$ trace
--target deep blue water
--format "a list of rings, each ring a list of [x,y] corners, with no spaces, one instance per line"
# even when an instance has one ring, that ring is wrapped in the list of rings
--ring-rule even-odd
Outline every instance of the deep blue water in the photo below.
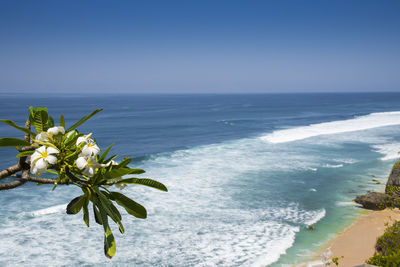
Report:
[[[50,186],[25,185],[14,190],[1,192],[0,221],[0,236],[3,241],[0,245],[1,265],[26,264],[49,265],[93,265],[104,264],[150,266],[205,266],[278,265],[297,262],[308,259],[319,246],[352,221],[360,211],[351,201],[357,194],[380,188],[370,180],[375,178],[384,182],[400,148],[400,94],[392,93],[351,94],[276,94],[254,95],[20,95],[0,94],[0,118],[12,119],[23,126],[29,106],[46,106],[57,122],[61,113],[65,115],[67,126],[97,108],[105,109],[78,129],[83,133],[92,133],[102,150],[114,142],[113,153],[134,157],[133,165],[147,170],[147,176],[161,180],[170,190],[166,193],[132,186],[124,189],[125,193],[148,207],[149,218],[143,221],[124,217],[125,235],[116,234],[117,254],[111,261],[105,258],[102,251],[102,229],[93,223],[89,229],[82,222],[81,215],[72,216],[64,213],[64,205],[79,193],[75,188],[61,187],[52,192]],[[0,155],[1,168],[16,162],[15,149],[6,148]],[[0,137],[20,135],[19,131],[0,124]],[[305,228],[313,223],[317,230],[309,231]]]

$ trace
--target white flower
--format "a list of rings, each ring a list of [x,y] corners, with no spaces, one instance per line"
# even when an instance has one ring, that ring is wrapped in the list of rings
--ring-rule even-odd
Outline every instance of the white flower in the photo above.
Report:
[[[91,132],[90,134],[79,137],[78,138],[76,142],[76,146],[77,146],[82,143],[85,142],[83,143],[93,142],[92,138],[91,140],[90,137],[92,134]]]
[[[85,157],[97,156],[99,154],[100,150],[100,148],[92,141],[90,141],[83,147],[81,155],[82,154]]]
[[[64,127],[60,126],[56,126],[56,127],[49,128],[46,132],[42,132],[35,137],[36,140],[44,142],[50,142],[53,138],[53,136],[55,136],[59,134],[65,134],[65,132]]]
[[[93,177],[95,173],[95,169],[101,166],[97,163],[94,157],[90,157],[86,158],[87,157],[80,156],[76,161],[76,165],[81,171],[83,168],[83,174],[89,177]]]
[[[49,128],[47,131],[47,133],[52,135],[65,134],[65,130],[64,127],[60,126],[56,126],[56,127]]]
[[[31,157],[31,172],[36,175],[40,175],[43,171],[47,170],[48,166],[57,162],[57,158],[53,155],[51,154],[55,154],[59,153],[59,151],[52,147],[48,147],[42,146],[35,150]]]
[[[50,140],[50,138],[47,132],[42,132],[36,136],[35,139],[39,141],[45,142],[49,142]]]

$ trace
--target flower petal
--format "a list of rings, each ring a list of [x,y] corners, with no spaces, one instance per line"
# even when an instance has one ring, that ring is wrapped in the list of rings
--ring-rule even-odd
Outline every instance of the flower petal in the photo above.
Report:
[[[59,132],[59,131],[58,127],[52,127],[48,129],[47,132],[48,133],[53,135],[57,135]]]
[[[39,141],[45,142],[49,141],[49,139],[46,132],[42,132],[36,136],[35,139]]]
[[[37,158],[41,157],[41,154],[35,151],[30,157],[31,162],[34,162]]]
[[[100,150],[100,149],[96,144],[91,147],[93,155],[96,156],[99,154]]]
[[[58,128],[60,133],[63,134],[65,134],[65,131],[64,127],[60,126]]]
[[[93,177],[95,172],[95,169],[91,167],[87,167],[83,172],[83,174],[89,177]]]
[[[35,165],[35,169],[36,167],[39,171],[43,171],[47,169],[47,165],[44,159],[43,158],[39,158],[41,159],[38,159],[34,165]]]
[[[45,152],[46,151],[46,147],[44,146],[42,146],[37,149],[35,150],[41,154]]]
[[[56,154],[60,152],[56,149],[52,147],[47,147],[47,150],[48,154]]]
[[[86,142],[86,138],[84,137],[78,137],[78,138],[76,142],[76,146],[77,146],[83,142]]]
[[[81,170],[87,166],[87,162],[85,158],[84,157],[80,157],[76,160],[76,164],[78,168],[79,169]]]
[[[47,162],[51,164],[55,164],[57,162],[57,158],[56,157],[52,155],[48,155],[45,159]]]
[[[82,150],[82,153],[81,154],[86,157],[88,157],[92,156],[92,152],[91,148],[87,145],[86,144]]]

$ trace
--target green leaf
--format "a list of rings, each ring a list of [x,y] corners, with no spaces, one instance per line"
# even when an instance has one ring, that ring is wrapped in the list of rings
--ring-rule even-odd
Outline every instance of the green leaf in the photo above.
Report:
[[[136,169],[129,169],[131,170],[129,174],[141,174],[146,172],[142,169],[134,168]]]
[[[66,130],[67,132],[72,130],[76,128],[85,122],[93,116],[103,110],[104,109],[97,109],[95,110],[88,115],[87,115],[83,117],[78,121]]]
[[[125,184],[136,184],[148,186],[163,191],[168,192],[168,190],[165,185],[157,181],[147,178],[141,178],[143,179],[137,178],[126,178],[128,179],[123,179],[117,182],[116,184],[120,184],[118,183]]]
[[[134,174],[138,174],[143,173],[146,171],[139,169],[134,169],[128,168],[122,167],[124,168],[120,168],[112,169],[104,175],[107,179],[110,179],[125,176],[123,175]]]
[[[110,150],[112,148],[113,144],[111,144],[98,158],[98,163],[102,163]]]
[[[102,225],[101,217],[100,212],[96,206],[97,205],[93,204],[93,211],[96,223],[99,223],[97,224]]]
[[[65,120],[63,115],[61,113],[60,118],[60,127],[61,125],[64,129],[65,127]]]
[[[105,231],[104,248],[104,252],[106,257],[110,259],[115,255],[116,251],[116,244],[115,239],[109,227],[110,226],[107,226],[107,230]]]
[[[104,252],[106,257],[111,259],[115,254],[116,252],[116,245],[114,237],[108,224],[107,214],[105,210],[100,206],[99,207],[99,211],[103,225],[105,235],[104,244]]]
[[[83,195],[80,196],[75,198],[67,205],[66,212],[68,214],[77,214],[81,209],[85,201],[85,196]]]
[[[115,159],[118,155],[114,155],[108,158],[108,159],[103,162],[103,164],[106,164],[110,162],[110,161]]]
[[[120,168],[124,167],[130,163],[132,159],[130,158],[124,157],[123,161],[119,163],[116,167],[116,168]]]
[[[45,142],[34,139],[33,140],[34,142],[48,147],[52,147],[58,150],[59,150],[55,145],[49,142]]]
[[[34,114],[35,112],[33,107],[31,105],[29,108],[29,119],[31,123],[31,126],[34,126],[33,123]]]
[[[33,121],[33,125],[34,125],[38,134],[42,132],[47,130],[48,126],[47,124],[48,120],[48,114],[46,110],[40,109],[42,110],[37,110],[34,115]]]
[[[74,130],[72,131],[67,132],[65,136],[64,143],[66,146],[75,145],[75,143],[78,137],[84,134],[77,134],[79,133],[75,130]]]
[[[16,157],[26,157],[31,155],[35,152],[33,151],[26,151],[22,152],[16,155]]]
[[[125,208],[126,211],[130,214],[138,218],[140,218],[145,219],[147,216],[147,212],[145,208],[143,206],[129,198],[122,194],[118,192],[111,192],[110,195],[112,199],[113,200],[117,202],[117,204]]]
[[[25,146],[29,146],[30,144],[30,143],[24,140],[16,138],[12,138],[6,137],[4,138],[0,138],[0,147],[10,147]]]
[[[123,233],[124,233],[124,229],[122,224],[121,221],[122,218],[119,212],[109,199],[106,196],[106,195],[99,190],[97,189],[95,189],[96,192],[99,197],[101,205],[99,208],[102,207],[110,217],[119,227],[120,232]],[[115,208],[117,211],[117,215],[114,211]]]
[[[89,213],[88,209],[89,199],[91,197],[85,197],[85,199],[82,207],[83,213],[83,219],[85,223],[87,226],[88,228],[89,226]]]
[[[48,127],[49,128],[54,127],[54,121],[53,116],[52,118],[49,114],[48,119],[47,123]]]
[[[22,131],[31,135],[35,136],[36,134],[31,131],[30,130],[25,128],[26,127],[23,127],[16,125],[13,121],[9,120],[0,119],[0,121],[10,126]]]

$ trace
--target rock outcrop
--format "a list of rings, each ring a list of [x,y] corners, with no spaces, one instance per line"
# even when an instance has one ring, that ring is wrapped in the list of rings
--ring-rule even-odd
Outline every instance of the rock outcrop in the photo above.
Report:
[[[385,190],[385,193],[389,194],[393,192],[390,191],[392,191],[390,187],[393,186],[400,186],[400,162],[397,162],[393,167],[388,179]]]
[[[367,194],[359,196],[356,197],[355,202],[361,204],[364,208],[374,210],[382,210],[386,208],[386,204],[389,198],[390,197],[386,194],[384,193],[372,192],[367,193]]]
[[[361,196],[356,196],[355,202],[361,204],[364,208],[374,210],[380,210],[384,209],[388,207],[398,206],[398,201],[394,201],[395,199],[399,199],[400,195],[400,191],[399,191],[398,187],[400,187],[400,162],[397,162],[393,167],[386,184],[385,193],[370,192]]]

